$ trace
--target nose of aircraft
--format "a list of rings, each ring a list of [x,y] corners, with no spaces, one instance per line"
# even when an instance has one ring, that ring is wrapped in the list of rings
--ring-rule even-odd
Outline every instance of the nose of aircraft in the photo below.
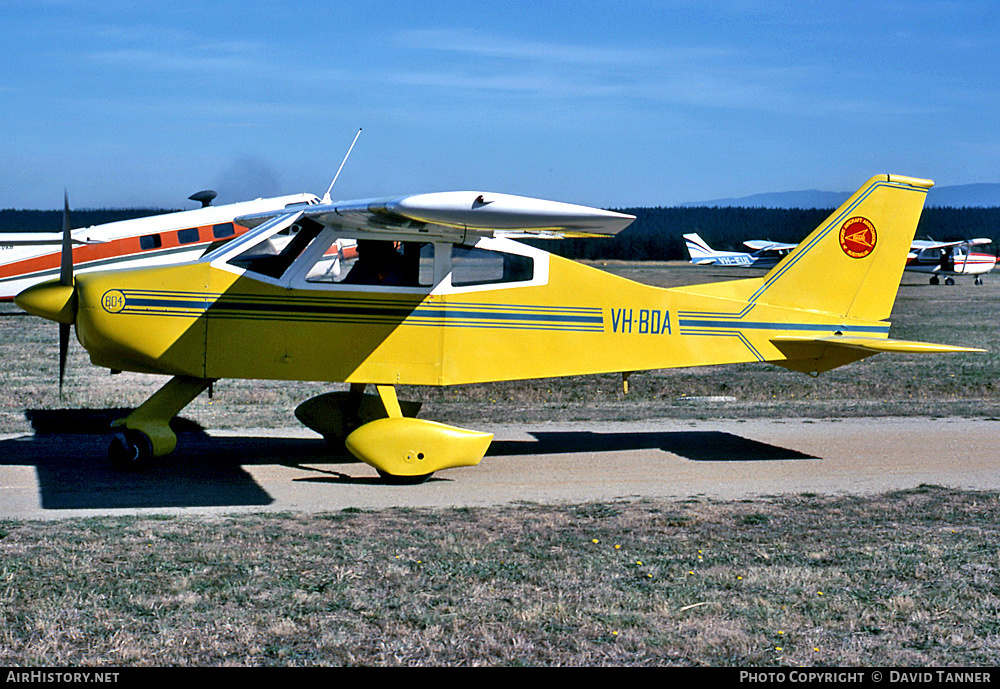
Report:
[[[64,284],[59,280],[53,280],[34,285],[20,292],[14,299],[15,304],[27,312],[65,325],[74,324],[77,307],[77,300],[74,286]]]

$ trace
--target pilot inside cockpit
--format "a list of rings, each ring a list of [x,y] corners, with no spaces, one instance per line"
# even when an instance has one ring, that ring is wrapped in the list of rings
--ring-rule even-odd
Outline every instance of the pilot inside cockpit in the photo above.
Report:
[[[411,256],[414,252],[400,251],[395,242],[382,240],[360,239],[357,243],[358,257],[350,271],[341,284],[405,286],[414,286],[418,284],[418,272],[419,250]]]

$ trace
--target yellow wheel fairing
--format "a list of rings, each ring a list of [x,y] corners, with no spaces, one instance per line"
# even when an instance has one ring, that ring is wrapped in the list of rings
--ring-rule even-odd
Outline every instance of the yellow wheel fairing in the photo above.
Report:
[[[355,457],[386,474],[399,477],[424,476],[443,469],[478,465],[493,439],[493,435],[459,428],[435,422],[406,417],[396,417],[377,420],[367,423],[351,433],[345,441],[346,447]]]

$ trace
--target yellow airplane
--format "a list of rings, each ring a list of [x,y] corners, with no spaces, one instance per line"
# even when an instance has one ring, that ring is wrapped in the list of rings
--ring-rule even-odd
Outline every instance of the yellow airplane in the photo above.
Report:
[[[889,317],[930,181],[894,175],[874,176],[764,277],[667,289],[639,284],[514,241],[513,237],[613,236],[633,221],[633,216],[592,208],[493,193],[455,192],[322,204],[239,218],[251,231],[190,264],[72,276],[72,260],[64,256],[62,278],[24,290],[15,300],[24,310],[75,328],[94,365],[112,369],[171,375],[172,379],[130,415],[114,423],[109,455],[115,466],[134,466],[174,451],[177,440],[167,423],[217,378],[347,382],[350,390],[325,394],[303,403],[295,413],[305,423],[376,469],[387,480],[416,483],[445,468],[479,464],[493,435],[414,418],[419,404],[398,401],[395,385],[438,386],[621,371],[625,388],[631,371],[761,361],[815,375],[880,352],[969,352],[971,348],[889,339]],[[334,269],[327,249],[343,238],[357,239],[359,256],[350,270]]]

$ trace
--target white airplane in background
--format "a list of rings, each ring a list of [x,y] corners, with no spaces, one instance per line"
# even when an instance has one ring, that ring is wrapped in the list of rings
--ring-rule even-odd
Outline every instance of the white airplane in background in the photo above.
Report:
[[[905,267],[906,271],[931,274],[930,284],[939,284],[941,275],[946,276],[944,282],[948,285],[954,285],[953,275],[973,275],[975,285],[982,284],[982,275],[991,271],[997,263],[997,255],[973,249],[993,242],[990,238],[976,238],[978,239],[941,242],[930,240],[913,240]],[[770,268],[777,264],[795,245],[762,240],[748,240],[742,243],[754,251],[750,253],[713,250],[698,234],[683,234],[692,264],[763,268]]]
[[[939,275],[946,275],[945,284],[950,285],[954,284],[953,275],[975,275],[974,284],[982,285],[982,275],[993,270],[997,261],[997,255],[981,251],[976,251],[973,247],[982,246],[993,243],[991,238],[976,238],[976,239],[947,242],[938,242],[931,240],[916,240],[912,242],[905,267],[907,271],[931,274],[930,284],[935,285],[940,283]]]
[[[70,230],[73,247],[73,263],[82,272],[171,264],[197,259],[210,247],[245,233],[248,229],[235,222],[235,218],[253,213],[274,211],[296,206],[318,204],[321,200],[313,194],[304,193],[217,206],[210,205],[216,193],[206,190],[189,197],[204,204],[201,208],[115,222]],[[11,301],[16,294],[33,284],[59,277],[61,232],[0,232],[0,301]],[[68,200],[64,212],[64,224],[69,222]]]
[[[97,270],[111,270],[172,264],[195,260],[220,244],[245,233],[249,229],[235,220],[239,217],[319,204],[321,200],[313,194],[303,193],[217,206],[210,205],[216,192],[203,191],[188,197],[203,204],[202,208],[132,219],[70,230],[74,266],[81,273]],[[0,232],[0,302],[13,300],[14,296],[30,286],[60,276],[62,232]],[[356,240],[343,239],[334,244],[327,253],[331,274],[339,276],[348,263],[357,257]],[[64,230],[69,226],[68,200],[64,212]]]
[[[713,249],[696,233],[683,235],[690,258],[690,262],[697,265],[714,265],[744,267],[769,268],[774,266],[797,245],[774,242],[767,240],[749,240],[742,243],[752,250],[752,253],[744,252],[718,251]]]

